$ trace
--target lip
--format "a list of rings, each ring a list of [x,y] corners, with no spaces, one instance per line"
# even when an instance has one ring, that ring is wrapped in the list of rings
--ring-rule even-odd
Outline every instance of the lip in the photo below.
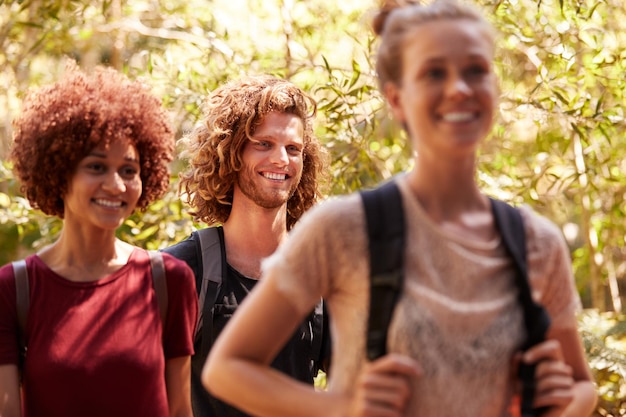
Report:
[[[264,178],[273,181],[285,181],[289,179],[290,175],[285,172],[275,172],[263,171],[259,174]]]
[[[444,122],[453,123],[467,123],[472,122],[480,118],[480,112],[475,110],[455,110],[438,113],[438,118]]]
[[[122,208],[126,206],[126,203],[120,200],[115,200],[100,198],[96,198],[91,201],[100,207],[102,207],[108,209],[118,209]]]

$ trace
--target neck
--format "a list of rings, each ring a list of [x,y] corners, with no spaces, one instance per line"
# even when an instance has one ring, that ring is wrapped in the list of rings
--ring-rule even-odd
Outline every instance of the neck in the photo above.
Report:
[[[51,245],[41,250],[38,255],[43,262],[56,273],[71,281],[94,281],[112,273],[126,264],[134,247],[117,239],[114,234],[105,232],[98,235],[88,235],[80,233],[72,233],[64,227],[58,240]]]
[[[465,161],[457,161],[453,164],[447,164],[443,161],[433,161],[426,158],[417,158],[415,168],[407,176],[407,181],[413,193],[427,213],[436,221],[453,220],[463,213],[475,210],[481,211],[489,208],[489,203],[480,190],[475,180],[475,167],[473,159]]]
[[[259,207],[242,209],[234,203],[230,216],[223,226],[224,231],[227,262],[238,271],[249,278],[259,279],[261,272],[261,264],[262,260],[272,254],[287,235],[286,218],[286,204],[276,209],[266,209]]]
[[[471,240],[488,242],[497,237],[489,200],[480,190],[474,179],[473,170],[461,175],[452,175],[448,172],[440,172],[437,176],[437,170],[427,170],[417,167],[408,174],[406,180],[414,196],[428,217],[442,229],[449,233],[461,236]]]

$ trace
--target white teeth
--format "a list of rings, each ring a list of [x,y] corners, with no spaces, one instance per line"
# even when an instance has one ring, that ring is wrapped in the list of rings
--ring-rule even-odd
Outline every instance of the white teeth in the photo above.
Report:
[[[119,201],[115,202],[110,201],[108,200],[99,199],[95,200],[96,204],[101,205],[107,207],[117,208],[122,206],[122,202]]]
[[[286,178],[286,174],[268,173],[263,173],[263,176],[266,178],[274,180],[285,180]]]
[[[471,112],[455,112],[451,113],[448,113],[443,115],[443,120],[450,122],[463,122],[471,120],[474,118],[474,114]]]

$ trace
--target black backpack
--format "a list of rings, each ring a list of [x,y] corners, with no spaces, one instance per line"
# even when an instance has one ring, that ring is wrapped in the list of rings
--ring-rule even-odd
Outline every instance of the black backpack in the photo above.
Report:
[[[220,288],[227,287],[229,277],[223,226],[212,226],[193,231],[190,237],[162,250],[187,263],[194,271],[198,303],[198,317],[194,338],[195,352],[191,360],[191,398],[194,415],[248,415],[212,397],[204,388],[201,382],[201,376],[204,365],[215,338],[216,318],[224,314],[220,312],[220,304],[224,303],[223,297],[230,297]],[[318,370],[322,363],[322,359],[330,355],[330,343],[327,339],[328,331],[327,323],[328,317],[320,302],[312,314],[310,325],[313,336],[312,355],[316,357],[314,364]]]
[[[386,354],[387,330],[395,305],[402,289],[403,279],[403,260],[405,241],[404,213],[401,194],[395,182],[389,181],[374,189],[360,192],[365,209],[370,255],[370,304],[367,335],[367,354],[370,361]],[[519,290],[518,299],[522,306],[527,338],[522,347],[524,351],[545,340],[545,334],[550,323],[549,317],[544,308],[533,301],[527,273],[525,233],[521,215],[517,209],[499,200],[490,199],[495,220],[507,250],[514,261],[517,270],[516,283]],[[519,375],[522,383],[521,406],[521,416],[526,417],[539,416],[543,410],[533,408],[532,404],[535,391],[535,365],[520,364]]]
[[[198,321],[196,328],[196,337],[202,332],[201,357],[206,357],[212,346],[213,320],[214,310],[224,273],[227,268],[223,229],[220,225],[201,229],[194,231],[197,253],[201,254],[202,276],[202,282],[197,286],[198,294],[198,304],[199,308]],[[328,347],[323,344],[324,323],[328,318],[322,301],[316,305],[313,315],[320,320],[313,320],[314,345],[313,352],[317,352],[316,357],[320,358],[327,353]]]

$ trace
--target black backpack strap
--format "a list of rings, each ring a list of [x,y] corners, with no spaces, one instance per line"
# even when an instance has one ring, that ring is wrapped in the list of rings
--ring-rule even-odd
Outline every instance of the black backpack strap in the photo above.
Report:
[[[199,296],[199,313],[198,322],[196,328],[196,337],[201,333],[201,352],[202,357],[207,357],[212,345],[213,321],[214,306],[216,302],[223,275],[227,271],[223,227],[219,226],[201,229],[195,232],[200,246],[200,252],[202,256],[202,281]]]
[[[318,369],[322,369],[327,375],[330,369],[332,354],[332,340],[330,332],[328,306],[326,302],[322,299],[322,313],[320,330],[321,334],[317,335],[320,345],[318,359]]]
[[[18,369],[22,369],[24,360],[25,360],[27,348],[26,335],[26,326],[30,300],[29,287],[28,272],[25,259],[12,262],[16,289],[16,303],[18,327],[19,357]]]
[[[157,251],[148,251],[150,256],[150,261],[153,284],[157,299],[162,325],[165,326],[168,307],[168,297],[166,276],[163,258],[161,253]]]
[[[517,270],[516,279],[516,284],[518,288],[518,299],[522,306],[527,337],[522,347],[524,351],[545,340],[545,335],[550,324],[550,319],[544,308],[533,300],[529,281],[526,261],[527,257],[526,250],[525,231],[522,218],[519,210],[499,200],[491,199],[493,213],[496,223],[508,252],[513,259]],[[521,414],[524,417],[540,416],[542,410],[533,409],[532,405],[535,392],[535,369],[536,365],[520,364],[519,375],[522,383]]]
[[[311,315],[311,320],[312,326],[311,330],[312,344],[312,354],[311,356],[314,361],[314,367],[318,370],[323,368],[323,362],[325,358],[324,345],[324,339],[325,341],[324,333],[326,329],[324,325],[326,308],[323,298],[316,305]]]
[[[404,223],[404,213],[400,191],[394,181],[389,181],[374,189],[360,192],[364,206],[369,242],[370,274],[370,300],[367,337],[367,356],[371,361],[386,353],[387,339],[387,330],[403,284],[403,261],[405,236]]]

